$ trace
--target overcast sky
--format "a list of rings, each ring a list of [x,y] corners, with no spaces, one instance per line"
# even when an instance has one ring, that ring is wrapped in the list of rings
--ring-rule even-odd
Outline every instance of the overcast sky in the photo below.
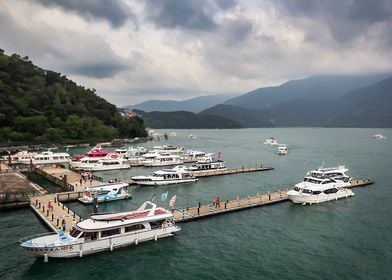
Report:
[[[243,93],[265,86],[278,85],[288,80],[323,74],[337,73],[354,74],[392,72],[392,0],[348,0],[273,0],[269,1],[243,0],[84,0],[2,0],[0,11],[0,46],[9,54],[15,53],[28,56],[38,66],[65,74],[79,84],[97,90],[97,94],[117,105],[133,104],[152,99],[168,99],[181,100],[202,95],[232,93]]]

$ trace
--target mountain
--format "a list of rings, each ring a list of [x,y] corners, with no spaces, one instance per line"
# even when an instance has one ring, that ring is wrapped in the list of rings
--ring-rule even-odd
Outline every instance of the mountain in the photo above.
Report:
[[[87,89],[75,83],[59,73],[37,67],[26,57],[21,57],[16,54],[9,56],[0,48],[0,142],[4,144],[46,142],[65,142],[110,140],[120,137],[129,138],[147,136],[141,118],[122,118],[115,105],[111,104],[95,94],[95,90]]]
[[[350,127],[392,127],[392,76],[374,85],[356,90],[348,94],[337,100],[335,105],[340,105],[341,109],[340,113],[329,122],[328,123],[329,126]]]
[[[252,109],[263,109],[280,104],[284,102],[300,99],[312,101],[317,101],[337,98],[353,90],[374,84],[388,77],[391,74],[378,74],[376,75],[348,76],[346,75],[330,75],[310,77],[305,79],[289,81],[279,86],[261,88],[240,96],[228,100],[223,104]]]
[[[225,117],[237,122],[243,127],[294,126],[324,126],[347,127],[392,127],[392,77],[368,86],[357,89],[345,94],[331,99],[321,100],[296,99],[274,105],[267,108],[257,109],[249,109],[241,107],[229,105],[218,105],[205,110],[200,113]]]
[[[237,95],[234,94],[223,94],[219,95],[201,96],[182,101],[164,100],[150,100],[139,104],[133,105],[128,105],[124,108],[130,109],[134,109],[141,110],[146,112],[159,111],[163,112],[180,111],[187,111],[197,113],[207,108],[224,102],[227,100]]]
[[[156,128],[170,128],[183,129],[190,128],[194,129],[205,128],[242,128],[237,122],[218,116],[213,116],[205,114],[195,114],[191,112],[182,111],[170,112],[147,112],[141,111],[135,110],[142,118],[144,122],[147,127]]]

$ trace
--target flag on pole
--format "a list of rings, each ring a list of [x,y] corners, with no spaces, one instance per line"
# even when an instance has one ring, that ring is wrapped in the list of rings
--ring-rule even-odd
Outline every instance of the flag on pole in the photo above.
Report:
[[[170,207],[174,207],[174,206],[176,199],[176,195],[174,195],[170,200],[169,205]]]
[[[168,195],[168,191],[166,192],[161,194],[161,201],[164,202],[167,200]]]

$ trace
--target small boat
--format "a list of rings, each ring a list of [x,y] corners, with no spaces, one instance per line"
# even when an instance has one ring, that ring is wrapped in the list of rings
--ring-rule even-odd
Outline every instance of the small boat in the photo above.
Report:
[[[143,165],[147,167],[162,166],[166,166],[182,164],[183,162],[180,157],[179,155],[165,154],[164,155],[160,155],[150,160],[145,160],[143,163]]]
[[[189,136],[190,139],[196,139],[197,138],[196,134],[191,133]]]
[[[387,138],[383,135],[381,134],[380,134],[376,134],[372,137],[377,140],[383,140]]]
[[[273,145],[279,145],[279,144],[276,139],[275,137],[271,137],[267,139],[266,140],[264,143],[264,144]]]
[[[277,153],[279,155],[287,155],[288,153],[288,148],[285,144],[281,144],[278,146]]]
[[[50,233],[39,237],[34,236],[25,238],[20,240],[21,246],[28,252],[38,257],[51,258],[64,258],[79,257],[104,251],[112,251],[117,248],[128,246],[133,244],[137,245],[142,242],[172,236],[182,229],[173,222],[173,214],[168,210],[158,207],[150,201],[146,201],[135,211],[121,213],[103,214],[92,214],[89,218],[75,224],[73,229],[69,234],[61,231],[57,234]]]
[[[170,136],[174,137],[177,136],[176,132],[172,132],[171,131]]]
[[[165,169],[159,170],[155,172],[151,175],[143,176],[135,176],[131,178],[134,181],[139,185],[156,186],[175,184],[195,182],[199,180],[193,176],[184,166],[177,166],[171,169]]]
[[[124,199],[130,198],[132,196],[127,192],[128,183],[123,183],[113,183],[96,186],[86,188],[83,197],[79,198],[79,201],[86,204],[93,203],[95,195],[97,198],[98,203]]]
[[[39,165],[40,164],[51,164],[64,163],[68,163],[71,156],[67,153],[55,153],[51,151],[44,151],[46,152],[38,153],[34,153],[29,159],[28,157],[22,158],[18,158],[15,162],[22,164],[35,164]]]

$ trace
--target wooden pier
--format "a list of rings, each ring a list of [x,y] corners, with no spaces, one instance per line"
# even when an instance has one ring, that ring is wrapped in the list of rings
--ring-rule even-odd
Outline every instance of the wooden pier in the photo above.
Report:
[[[284,190],[278,190],[275,192],[264,194],[262,195],[258,194],[250,196],[249,195],[245,198],[238,198],[238,197],[234,200],[228,200],[221,202],[217,206],[216,203],[205,205],[198,204],[199,206],[174,211],[174,221],[178,223],[191,221],[199,219],[213,216],[247,209],[257,207],[265,206],[282,202],[289,201],[287,193],[288,189],[287,188]],[[374,181],[367,179],[353,179],[349,188],[360,187],[369,185],[374,183]]]
[[[49,228],[55,232],[63,228],[66,231],[71,231],[75,223],[81,221],[81,217],[71,210],[58,200],[64,201],[70,198],[76,199],[82,196],[84,192],[71,192],[69,193],[63,193],[51,194],[40,196],[35,196],[30,199],[30,206],[34,211],[49,227]]]
[[[260,166],[252,167],[244,167],[233,169],[214,170],[204,171],[195,171],[191,172],[193,176],[198,177],[205,177],[214,176],[227,175],[243,173],[256,172],[268,171],[274,169],[271,167],[263,167],[261,164]]]

